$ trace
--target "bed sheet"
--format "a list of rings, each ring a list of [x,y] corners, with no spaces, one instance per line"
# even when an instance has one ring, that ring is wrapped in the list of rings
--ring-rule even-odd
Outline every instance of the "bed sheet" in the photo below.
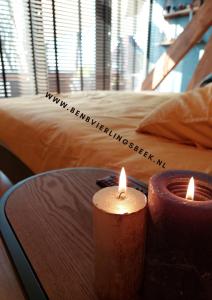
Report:
[[[46,95],[30,96],[4,99],[0,99],[0,142],[24,162],[33,172],[38,173],[54,169],[70,167],[100,167],[113,169],[119,171],[123,165],[126,169],[127,174],[146,182],[153,174],[170,169],[187,169],[205,172],[212,174],[212,150],[176,143],[168,139],[135,132],[142,118],[160,104],[180,96],[180,94],[171,93],[114,91],[96,91],[94,92],[76,92],[46,97]]]

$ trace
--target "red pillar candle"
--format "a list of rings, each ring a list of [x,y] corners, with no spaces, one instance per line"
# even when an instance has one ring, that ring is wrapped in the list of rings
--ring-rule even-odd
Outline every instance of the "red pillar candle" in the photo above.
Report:
[[[153,227],[157,233],[157,237],[161,237],[167,242],[178,247],[205,248],[212,250],[212,176],[198,172],[181,170],[171,170],[152,176],[149,182],[149,188],[148,201],[150,217]],[[190,196],[186,197],[188,184],[191,177],[194,178],[194,198],[192,201]]]

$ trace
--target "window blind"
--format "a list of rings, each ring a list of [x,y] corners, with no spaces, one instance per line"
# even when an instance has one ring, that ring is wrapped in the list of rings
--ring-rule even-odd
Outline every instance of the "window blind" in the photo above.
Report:
[[[9,96],[16,96],[35,93],[35,85],[32,54],[31,35],[29,29],[29,22],[28,3],[24,0],[7,0],[9,1],[0,0],[0,8],[1,14],[0,29],[1,73],[0,95]]]
[[[110,81],[111,55],[110,51],[111,37],[111,0],[97,0],[96,3],[96,89],[102,90],[106,90],[110,89]]]
[[[96,51],[95,47],[96,41],[95,0],[79,0],[75,1],[63,0],[42,0],[43,18],[44,38],[46,49],[46,53],[48,64],[48,82],[50,90],[61,92],[59,91],[65,92],[79,90],[96,89]]]
[[[140,88],[140,84],[146,73],[148,41],[149,11],[149,0],[41,0],[0,0],[0,7],[2,14],[0,25],[0,70],[1,74],[0,97],[44,93],[48,90],[52,92],[65,92],[85,90],[130,89]]]
[[[111,88],[116,90],[129,89],[140,89],[141,81],[146,77],[146,71],[148,43],[150,5],[150,1],[144,0],[136,0],[132,1],[128,0],[114,0],[112,3],[112,23],[111,60]]]
[[[30,30],[32,45],[33,65],[34,69],[35,89],[35,93],[38,94],[46,93],[48,89],[48,56],[46,52],[46,48],[44,36],[44,32],[43,11],[42,0],[34,0],[32,1],[28,1],[28,7],[30,18],[29,30]]]

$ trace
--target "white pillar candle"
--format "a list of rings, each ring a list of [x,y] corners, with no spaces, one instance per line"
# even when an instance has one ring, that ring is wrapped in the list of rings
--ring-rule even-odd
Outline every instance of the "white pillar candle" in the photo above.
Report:
[[[140,288],[142,278],[146,225],[146,208],[147,200],[144,194],[132,188],[126,187],[126,176],[123,168],[122,169],[119,186],[109,187],[99,190],[93,197],[93,210],[94,232],[95,254],[95,283],[98,295],[100,299],[115,300],[132,300]]]

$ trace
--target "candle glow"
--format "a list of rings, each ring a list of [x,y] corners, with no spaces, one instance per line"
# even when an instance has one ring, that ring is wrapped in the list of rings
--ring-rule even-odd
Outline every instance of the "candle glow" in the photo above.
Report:
[[[126,194],[126,173],[124,167],[122,167],[119,179],[119,184],[118,189],[119,195],[123,194],[121,193]]]
[[[194,179],[192,176],[189,181],[189,182],[186,195],[186,199],[189,200],[194,200],[194,192],[195,188]]]

